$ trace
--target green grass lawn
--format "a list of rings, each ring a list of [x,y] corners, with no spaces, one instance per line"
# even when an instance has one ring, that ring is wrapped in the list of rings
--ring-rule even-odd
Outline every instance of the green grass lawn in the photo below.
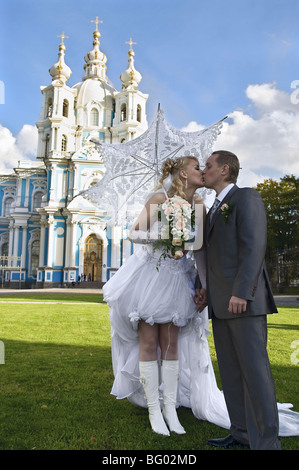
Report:
[[[99,303],[103,302],[103,294],[78,293],[74,294],[70,289],[67,293],[25,293],[20,290],[20,293],[8,294],[6,293],[2,294],[0,289],[0,304],[6,302],[10,303],[11,302],[15,303],[16,302],[52,302],[61,303],[59,302],[68,303],[70,302],[75,303],[82,302],[95,303]]]
[[[198,421],[189,409],[179,408],[178,415],[187,433],[181,436],[162,437],[152,432],[148,420],[147,410],[133,406],[126,400],[117,400],[110,395],[113,378],[111,366],[109,310],[107,306],[101,303],[102,297],[88,294],[64,294],[30,295],[18,294],[13,297],[5,295],[0,296],[1,301],[15,299],[18,303],[0,303],[0,340],[5,344],[5,364],[0,364],[0,450],[143,450],[210,450],[206,443],[208,438],[225,436],[228,432],[208,422]],[[294,410],[299,411],[299,399],[297,390],[298,365],[291,362],[292,342],[299,339],[298,324],[298,308],[279,308],[279,314],[269,317],[269,352],[276,384],[278,401],[294,403]],[[299,437],[280,438],[284,450],[299,449]],[[211,334],[209,338],[212,358],[218,379],[217,363]],[[34,302],[34,300],[46,300],[43,304]],[[34,303],[25,303],[30,298]]]

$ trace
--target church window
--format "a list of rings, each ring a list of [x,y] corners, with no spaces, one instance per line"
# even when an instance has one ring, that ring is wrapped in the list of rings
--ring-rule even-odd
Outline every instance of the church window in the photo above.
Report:
[[[138,103],[137,108],[137,121],[140,122],[141,122],[141,107]]]
[[[36,211],[36,209],[41,207],[42,200],[43,194],[44,193],[40,191],[36,191],[33,197],[32,211]]]
[[[8,242],[4,242],[1,247],[1,256],[5,256],[8,257],[8,250],[9,246]],[[2,265],[4,266],[8,266],[8,260],[6,259],[7,260],[2,260]],[[3,276],[3,273],[2,274]]]
[[[93,126],[98,126],[99,124],[99,113],[97,109],[96,108],[92,108],[90,114],[90,125]]]
[[[14,199],[10,197],[9,197],[5,199],[4,208],[4,216],[7,217],[9,216],[11,210],[11,206],[14,201]]]
[[[62,135],[61,150],[62,151],[66,151],[67,149],[67,137],[64,135]]]
[[[45,144],[45,156],[46,158],[49,154],[49,147],[50,135],[48,134],[46,135]]]
[[[121,106],[121,110],[120,108],[121,114],[121,122],[126,121],[127,117],[126,118],[127,110],[126,104],[123,103]]]
[[[32,242],[31,251],[31,275],[36,276],[39,263],[40,242],[39,240],[38,240],[36,240]]]
[[[63,115],[64,117],[68,117],[68,113],[69,105],[68,100],[64,99],[63,104]]]
[[[2,244],[1,251],[1,256],[8,256],[8,242],[6,242]]]
[[[53,109],[53,103],[52,98],[50,98],[48,99],[47,110],[47,115],[48,117],[52,117]]]

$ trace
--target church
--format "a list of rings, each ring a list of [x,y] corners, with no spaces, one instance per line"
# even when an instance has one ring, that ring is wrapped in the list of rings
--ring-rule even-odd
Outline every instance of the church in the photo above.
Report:
[[[49,70],[49,86],[41,86],[42,106],[37,126],[38,132],[38,145],[36,161],[20,161],[15,169],[0,171],[0,282],[6,287],[54,287],[71,285],[75,282],[87,280],[99,287],[110,278],[132,252],[132,243],[123,236],[123,227],[106,227],[104,211],[77,195],[99,181],[105,173],[105,168],[94,141],[105,143],[123,143],[141,135],[148,127],[146,115],[146,103],[149,96],[138,89],[142,76],[135,68],[134,61],[133,40],[129,40],[128,67],[120,76],[121,91],[116,90],[107,77],[107,57],[100,49],[99,21],[97,16],[93,36],[93,48],[84,58],[84,76],[79,83],[69,87],[68,82],[72,72],[65,62],[64,32],[60,37],[58,60]]]

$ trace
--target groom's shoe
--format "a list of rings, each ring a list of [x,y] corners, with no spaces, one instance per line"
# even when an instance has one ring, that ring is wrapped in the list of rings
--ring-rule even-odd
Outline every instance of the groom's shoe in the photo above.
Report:
[[[216,439],[212,439],[208,440],[208,444],[209,444],[215,447],[221,447],[228,448],[234,446],[239,446],[248,447],[247,445],[242,443],[238,441],[230,434],[229,435],[223,438]]]

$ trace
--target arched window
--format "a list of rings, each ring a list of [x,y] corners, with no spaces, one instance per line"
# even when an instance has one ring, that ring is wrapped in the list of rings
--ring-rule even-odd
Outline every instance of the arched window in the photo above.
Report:
[[[48,99],[47,108],[47,117],[52,117],[53,107],[53,103],[52,98],[50,98]]]
[[[14,201],[14,199],[10,197],[9,197],[5,199],[4,206],[4,216],[7,217],[8,217],[11,211],[11,206]]]
[[[49,153],[49,147],[50,139],[50,135],[48,134],[46,134],[45,145],[45,157],[48,157]]]
[[[38,240],[36,240],[32,242],[31,251],[31,274],[32,276],[36,276],[37,272],[37,269],[39,265],[39,259],[40,245],[40,241]]]
[[[64,117],[68,117],[68,113],[69,105],[68,100],[64,99],[63,104],[63,115]]]
[[[141,107],[139,103],[137,106],[137,121],[140,122],[141,122]]]
[[[90,125],[93,126],[98,126],[99,124],[99,113],[97,109],[96,108],[92,108],[90,114]]]
[[[61,150],[62,151],[66,151],[67,149],[67,139],[66,135],[62,135]]]
[[[8,242],[6,242],[2,244],[1,251],[1,256],[8,256],[8,249],[9,245]],[[2,260],[2,265],[4,266],[8,266],[8,260]]]
[[[125,103],[124,102],[121,106],[120,112],[121,116],[121,122],[126,121],[127,117],[126,115],[127,113],[127,108]]]
[[[2,244],[1,251],[1,255],[4,256],[8,256],[8,242],[6,242]]]
[[[36,211],[36,209],[41,207],[42,200],[43,194],[43,192],[39,191],[38,191],[34,193],[32,207],[32,211]]]

